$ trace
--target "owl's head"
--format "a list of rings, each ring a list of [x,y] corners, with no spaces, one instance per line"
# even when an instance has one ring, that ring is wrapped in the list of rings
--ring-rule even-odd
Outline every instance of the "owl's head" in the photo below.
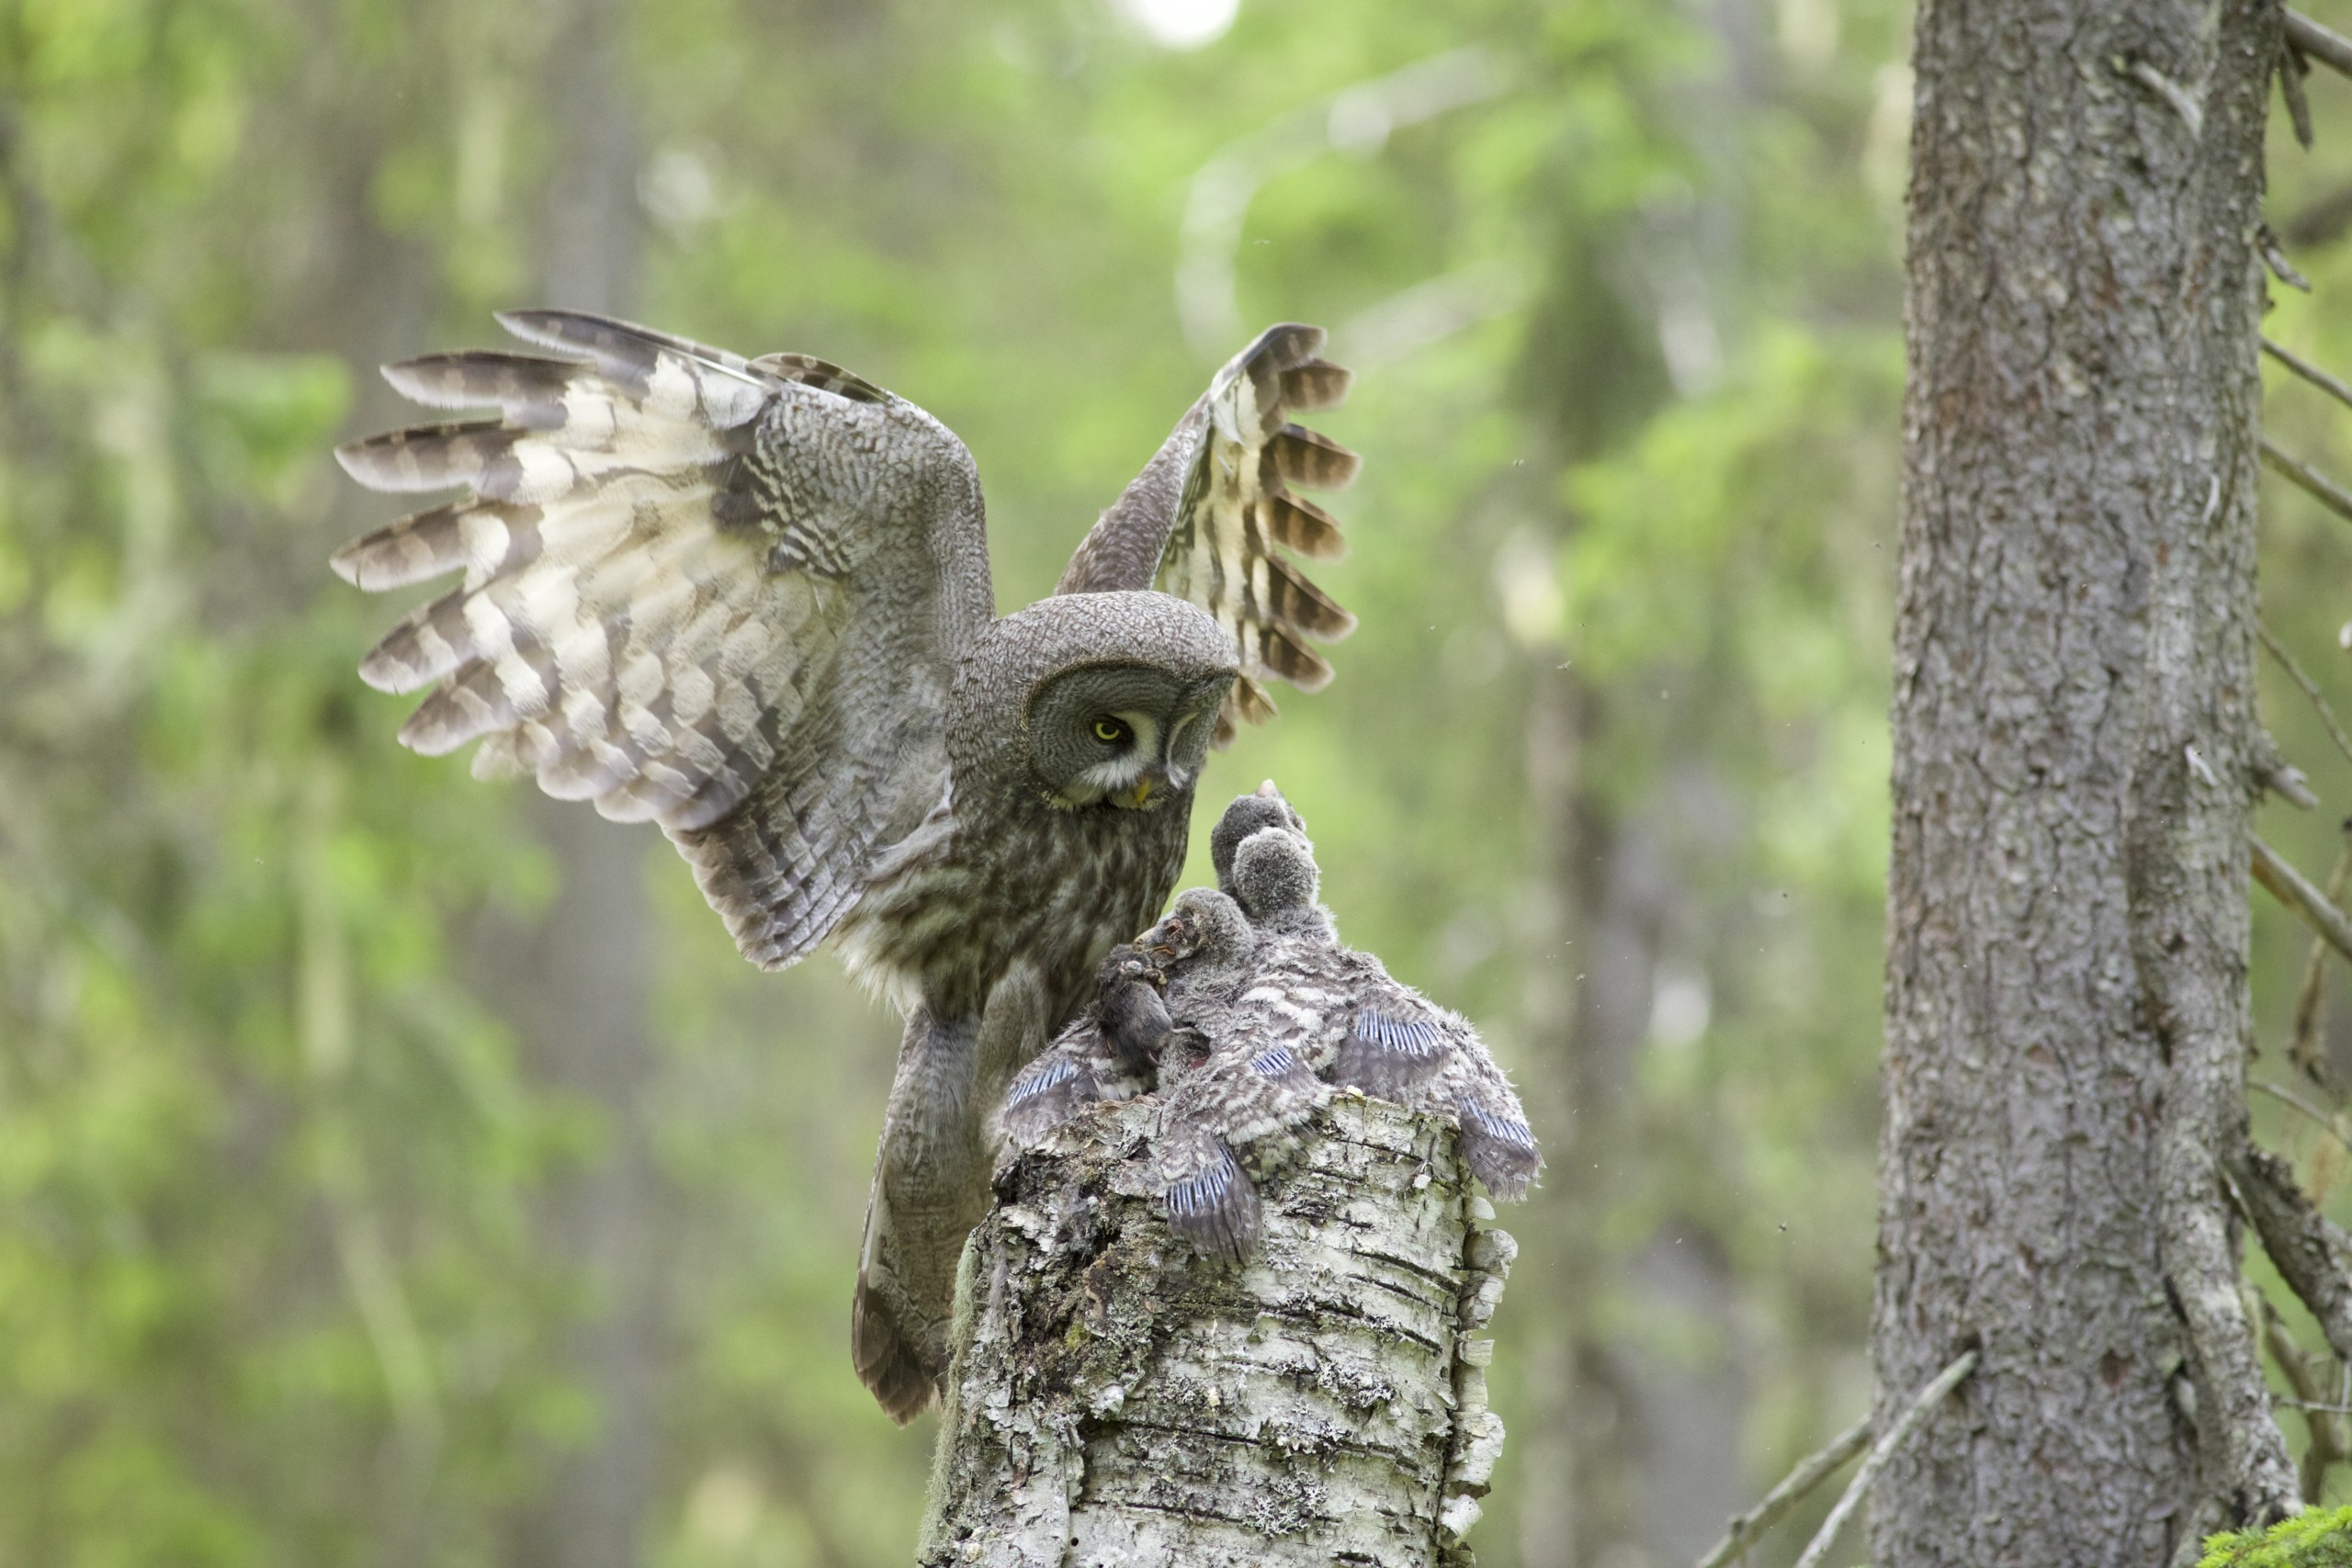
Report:
[[[1033,788],[1057,808],[1155,810],[1188,799],[1210,747],[1216,715],[1238,673],[1229,639],[1205,613],[1183,601],[1152,592],[1064,595],[1044,601],[989,626],[963,663],[950,707],[949,752],[959,779],[978,769],[997,774],[1018,767]]]

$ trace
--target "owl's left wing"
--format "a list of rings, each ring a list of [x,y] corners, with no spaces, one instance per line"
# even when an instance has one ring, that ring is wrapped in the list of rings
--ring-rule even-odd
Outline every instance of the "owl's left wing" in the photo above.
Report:
[[[338,574],[372,592],[462,571],[462,582],[397,625],[360,667],[363,679],[387,692],[432,691],[400,732],[404,744],[436,756],[479,739],[477,773],[529,772],[552,796],[592,799],[607,818],[657,821],[678,846],[747,956],[767,967],[791,963],[825,936],[861,891],[865,864],[935,805],[946,773],[940,717],[956,657],[992,611],[976,480],[962,445],[927,414],[828,364],[788,355],[756,361],[626,323],[564,310],[503,313],[508,330],[560,358],[492,351],[437,355],[386,367],[396,389],[431,407],[496,409],[496,415],[397,431],[339,449],[351,475],[378,491],[466,492],[353,542],[334,558]]]
[[[1317,560],[1337,558],[1345,547],[1336,521],[1296,491],[1343,489],[1360,468],[1357,455],[1292,421],[1294,413],[1338,405],[1350,389],[1350,373],[1317,357],[1326,338],[1320,328],[1284,323],[1270,328],[1225,366],[1145,468],[1084,538],[1056,589],[1060,593],[1157,589],[1200,605],[1227,631],[1237,649],[1241,672],[1218,717],[1216,744],[1229,742],[1238,719],[1262,724],[1275,710],[1263,683],[1278,678],[1310,693],[1329,682],[1331,668],[1308,644],[1346,637],[1356,620],[1307,579],[1282,551]]]

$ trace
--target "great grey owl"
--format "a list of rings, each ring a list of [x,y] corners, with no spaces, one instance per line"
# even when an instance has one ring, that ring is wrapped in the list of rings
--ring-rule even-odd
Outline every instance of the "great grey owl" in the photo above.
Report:
[[[1095,999],[1010,1087],[1003,1124],[1015,1143],[1035,1146],[1080,1122],[1088,1105],[1154,1090],[1167,1102],[1150,1155],[1172,1228],[1207,1256],[1245,1257],[1257,1236],[1260,1201],[1237,1153],[1274,1140],[1306,1119],[1337,1086],[1441,1114],[1457,1126],[1464,1162],[1498,1198],[1522,1197],[1541,1168],[1541,1156],[1512,1088],[1468,1022],[1392,978],[1375,957],[1341,945],[1329,909],[1317,901],[1320,877],[1302,819],[1270,784],[1232,803],[1211,835],[1219,889],[1186,889],[1165,918],[1103,964]],[[1150,1006],[1137,993],[1157,987]]]
[[[1330,669],[1310,647],[1354,625],[1274,547],[1314,558],[1338,553],[1338,526],[1292,487],[1337,488],[1354,478],[1355,456],[1290,422],[1293,412],[1335,405],[1350,378],[1318,358],[1319,330],[1272,327],[1220,370],[1149,463],[1084,537],[1051,599],[996,619],[976,467],[962,443],[922,409],[828,363],[792,354],[752,359],[594,315],[537,310],[501,315],[507,331],[555,355],[468,351],[388,366],[393,387],[419,403],[497,415],[395,432],[339,449],[346,471],[379,491],[469,492],[354,541],[334,558],[337,573],[364,590],[394,589],[461,570],[462,584],[401,620],[360,666],[364,680],[391,693],[433,688],[400,738],[430,755],[478,739],[476,774],[530,773],[552,796],[592,799],[606,818],[660,823],[749,958],[766,968],[791,964],[831,934],[854,973],[897,1001],[908,1018],[877,1158],[851,1325],[855,1368],[888,1412],[903,1421],[928,1404],[943,1364],[955,1258],[985,1203],[992,1114],[1009,1080],[1088,999],[1103,953],[1158,915],[1182,863],[1193,787],[1212,742],[1271,714],[1264,682],[1319,688]]]

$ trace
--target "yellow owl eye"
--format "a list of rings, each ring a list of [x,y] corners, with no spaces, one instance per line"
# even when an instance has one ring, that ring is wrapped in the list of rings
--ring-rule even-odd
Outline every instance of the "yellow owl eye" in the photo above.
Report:
[[[1115,744],[1125,740],[1128,734],[1127,727],[1120,721],[1107,717],[1096,719],[1092,727],[1092,733],[1097,739],[1107,744]]]

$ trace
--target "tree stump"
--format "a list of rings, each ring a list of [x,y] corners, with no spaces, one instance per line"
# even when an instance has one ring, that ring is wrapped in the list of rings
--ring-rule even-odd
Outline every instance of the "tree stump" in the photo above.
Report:
[[[1155,1132],[1161,1104],[1150,1097],[1105,1106],[999,1172],[994,1205],[962,1255],[949,1383],[919,1562],[1014,1568],[1348,1562],[1395,1568],[1471,1562],[1461,1536],[1476,1517],[1504,1438],[1484,1385],[1492,1343],[1477,1335],[1493,1314],[1516,1245],[1473,1187],[1445,1122],[1347,1091],[1316,1114],[1287,1150],[1250,1165],[1263,1201],[1262,1245],[1243,1265],[1201,1259],[1169,1229],[1135,1154]]]

